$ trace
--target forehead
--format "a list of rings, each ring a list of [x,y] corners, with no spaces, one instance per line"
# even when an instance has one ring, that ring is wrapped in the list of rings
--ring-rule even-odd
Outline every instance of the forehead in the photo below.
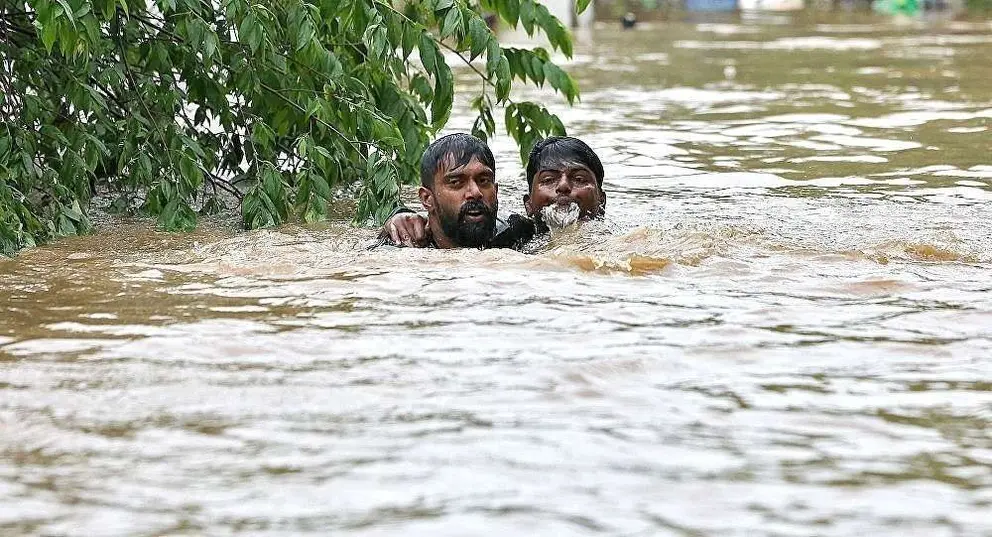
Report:
[[[466,161],[464,157],[459,160],[454,153],[449,153],[442,159],[441,164],[438,168],[437,173],[444,175],[463,173],[472,173],[493,172],[492,168],[480,160],[477,156],[473,156]]]
[[[586,171],[591,173],[592,171],[588,166],[580,162],[561,159],[552,159],[554,160],[543,161],[539,163],[538,173],[547,172],[569,172]]]

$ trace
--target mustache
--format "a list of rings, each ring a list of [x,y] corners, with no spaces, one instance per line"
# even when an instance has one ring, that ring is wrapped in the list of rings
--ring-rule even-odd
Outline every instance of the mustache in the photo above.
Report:
[[[489,217],[493,217],[493,208],[489,206],[480,200],[473,200],[462,205],[458,217],[459,221],[463,220],[467,215],[468,212],[480,212]]]

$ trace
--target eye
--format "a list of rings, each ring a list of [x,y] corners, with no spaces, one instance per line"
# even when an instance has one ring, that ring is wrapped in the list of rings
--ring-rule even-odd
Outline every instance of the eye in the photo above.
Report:
[[[493,184],[494,178],[490,176],[480,176],[476,181],[479,186],[489,186]]]
[[[455,176],[457,177],[452,177],[448,178],[446,182],[448,186],[452,188],[457,189],[461,188],[464,184],[464,178],[460,176]]]
[[[589,185],[592,181],[592,177],[589,173],[580,172],[572,175],[571,179],[573,183],[583,185]]]
[[[557,182],[559,176],[552,174],[541,174],[538,179],[539,183],[543,185],[551,185]]]

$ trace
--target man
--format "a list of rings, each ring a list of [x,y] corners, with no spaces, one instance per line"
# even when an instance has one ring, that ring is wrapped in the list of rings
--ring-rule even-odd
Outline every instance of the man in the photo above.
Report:
[[[425,223],[419,215],[417,221],[409,224],[416,229],[413,236],[405,236],[393,243],[411,246],[433,246],[439,248],[484,247],[490,244],[496,232],[498,201],[498,187],[495,176],[495,160],[488,146],[480,140],[467,134],[455,134],[439,138],[426,149],[421,161],[421,186],[418,191],[418,196],[428,215]],[[386,229],[393,235],[397,234],[395,226],[387,225]],[[382,239],[387,239],[385,229]],[[417,243],[413,242],[412,237],[416,237]]]
[[[600,217],[605,211],[606,195],[602,188],[604,170],[600,159],[590,147],[579,139],[570,137],[551,137],[536,143],[529,156],[527,170],[528,192],[523,199],[527,216],[537,224],[538,230],[561,229],[577,222]],[[422,246],[427,244],[435,228],[421,216],[402,208],[387,221],[383,234],[395,243],[410,246]],[[507,229],[501,231],[488,246],[493,247],[513,247],[529,240],[534,232],[526,227],[530,221],[513,214],[508,220]]]
[[[530,154],[526,171],[529,193],[523,196],[524,206],[528,216],[538,222],[542,228],[560,229],[575,223],[600,217],[605,212],[606,195],[602,188],[604,173],[603,165],[594,151],[580,139],[569,137],[551,137],[536,143]]]

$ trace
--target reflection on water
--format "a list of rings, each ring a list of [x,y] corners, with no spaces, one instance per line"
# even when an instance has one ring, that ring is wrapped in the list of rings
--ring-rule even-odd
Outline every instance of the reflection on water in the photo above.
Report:
[[[780,26],[745,24],[653,25],[626,34],[603,28],[581,38],[572,68],[585,91],[580,107],[559,110],[568,125],[600,152],[607,167],[608,221],[538,240],[527,251],[362,250],[373,233],[340,224],[242,233],[209,225],[192,235],[159,235],[142,223],[111,223],[104,234],[63,241],[0,263],[0,535],[43,535],[466,535],[992,535],[992,292],[992,167],[988,129],[992,116],[992,28],[982,23],[912,30],[847,23]],[[519,210],[523,181],[511,142],[496,138],[504,210]],[[453,128],[471,123],[465,105]]]

